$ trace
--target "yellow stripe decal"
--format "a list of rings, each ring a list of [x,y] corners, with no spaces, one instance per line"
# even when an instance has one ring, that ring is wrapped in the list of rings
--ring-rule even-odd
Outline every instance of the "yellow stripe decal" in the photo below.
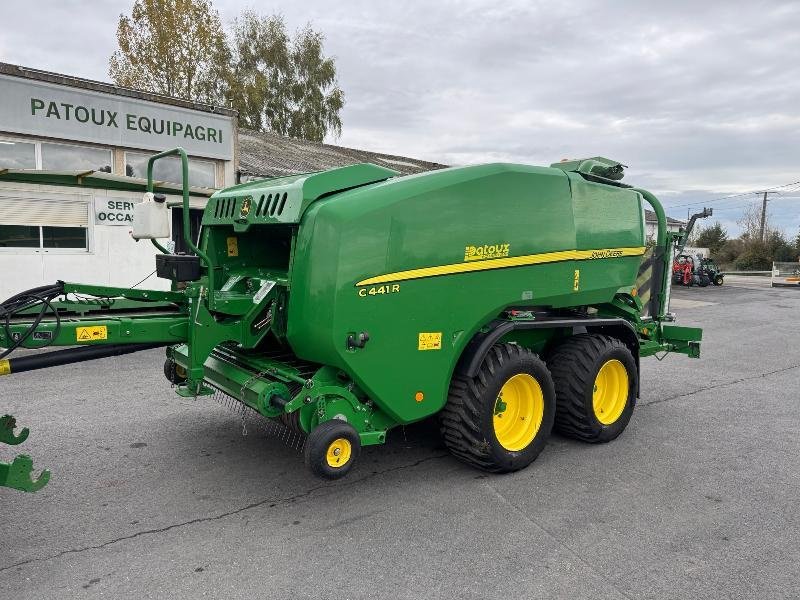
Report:
[[[11,369],[9,360],[7,359],[3,359],[1,360],[0,361],[0,376],[5,375],[7,375],[11,373]]]
[[[568,250],[486,260],[482,261],[468,262],[420,268],[390,273],[369,278],[356,283],[356,286],[372,285],[406,280],[487,270],[491,270],[572,260],[588,260],[610,258],[616,258],[626,256],[640,256],[644,254],[645,247],[624,247],[622,248],[586,250]]]

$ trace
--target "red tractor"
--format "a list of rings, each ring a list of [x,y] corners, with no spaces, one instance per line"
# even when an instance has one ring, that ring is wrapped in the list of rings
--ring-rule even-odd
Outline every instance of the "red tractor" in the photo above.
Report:
[[[693,256],[685,254],[680,254],[674,259],[672,268],[673,278],[673,283],[687,286],[698,285],[701,287],[706,287],[712,282],[712,278],[707,271],[702,265],[702,260],[698,258],[697,262]],[[713,281],[717,286],[721,284],[723,276],[719,275],[720,284]]]

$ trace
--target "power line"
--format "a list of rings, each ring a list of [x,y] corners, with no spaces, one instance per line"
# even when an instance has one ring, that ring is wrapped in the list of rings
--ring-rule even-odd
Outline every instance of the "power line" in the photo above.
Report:
[[[665,206],[665,209],[670,209],[688,207],[694,206],[727,200],[753,194],[762,193],[766,191],[775,190],[800,185],[800,181],[793,182],[777,186],[766,188],[725,196],[683,204]]]
[[[752,206],[758,200],[752,200],[747,202],[730,206],[721,207],[714,207],[715,212],[721,212],[733,210],[736,210],[750,206]],[[784,200],[796,200],[800,199],[800,196],[780,196],[769,200],[773,202]]]

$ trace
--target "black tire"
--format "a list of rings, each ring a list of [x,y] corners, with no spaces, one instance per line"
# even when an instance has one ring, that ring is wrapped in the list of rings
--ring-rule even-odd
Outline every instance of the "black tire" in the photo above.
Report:
[[[710,278],[705,273],[701,273],[698,277],[698,285],[701,287],[707,287],[711,282]]]
[[[361,451],[360,437],[352,425],[343,420],[333,419],[322,423],[312,430],[307,439],[305,447],[305,462],[307,466],[316,476],[327,479],[337,479],[345,476],[351,471],[359,456]],[[334,464],[338,457],[342,460],[341,464]],[[329,450],[331,455],[329,459]]]
[[[638,374],[635,360],[629,349],[619,340],[608,336],[592,334],[580,334],[571,337],[561,344],[548,359],[547,363],[553,376],[557,400],[555,428],[562,435],[591,443],[606,443],[618,437],[628,425],[636,402]],[[620,361],[628,375],[628,392],[624,407],[618,417],[611,423],[602,423],[595,413],[593,398],[597,376],[602,366],[613,360]]]
[[[555,414],[555,395],[551,376],[544,362],[529,350],[514,344],[497,344],[489,350],[476,376],[472,378],[456,375],[452,379],[447,403],[440,414],[440,430],[444,443],[454,456],[472,466],[490,472],[511,472],[524,468],[536,459],[544,448],[550,435]],[[529,374],[538,385],[542,397],[533,404],[541,408],[541,420],[538,427],[532,426],[533,438],[519,449],[509,450],[500,443],[494,426],[496,406],[500,400],[501,389],[516,375]]]
[[[712,282],[714,286],[722,286],[724,282],[724,278],[722,274],[719,274],[715,275]]]
[[[186,372],[184,368],[176,364],[173,360],[168,358],[164,364],[164,374],[168,381],[169,381],[174,385],[180,385],[186,382]]]

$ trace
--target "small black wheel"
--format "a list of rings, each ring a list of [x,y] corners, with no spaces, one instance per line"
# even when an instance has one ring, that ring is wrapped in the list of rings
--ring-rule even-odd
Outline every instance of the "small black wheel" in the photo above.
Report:
[[[171,359],[167,358],[164,364],[164,373],[166,378],[174,385],[180,385],[186,382],[186,370]]]
[[[312,430],[307,439],[305,447],[305,461],[308,468],[317,476],[328,479],[337,479],[349,474],[360,454],[361,448],[360,437],[354,427],[345,421],[333,419],[322,423]]]
[[[554,428],[563,435],[591,443],[601,443],[611,441],[620,435],[628,425],[635,405],[638,376],[636,363],[630,350],[620,340],[608,336],[592,334],[579,334],[571,337],[562,343],[548,359],[547,363],[552,373],[557,397],[557,409]]]
[[[534,461],[545,447],[552,429],[555,412],[555,396],[551,376],[544,362],[529,350],[514,344],[496,344],[489,350],[474,379],[455,374],[452,379],[447,403],[440,414],[440,431],[445,444],[454,456],[475,467],[490,472],[511,472],[524,468]]]
[[[718,286],[722,286],[724,282],[724,278],[722,274],[718,274],[714,276],[713,281],[713,285]]]
[[[701,287],[707,287],[711,282],[710,278],[705,273],[701,273],[698,277],[698,285]]]

